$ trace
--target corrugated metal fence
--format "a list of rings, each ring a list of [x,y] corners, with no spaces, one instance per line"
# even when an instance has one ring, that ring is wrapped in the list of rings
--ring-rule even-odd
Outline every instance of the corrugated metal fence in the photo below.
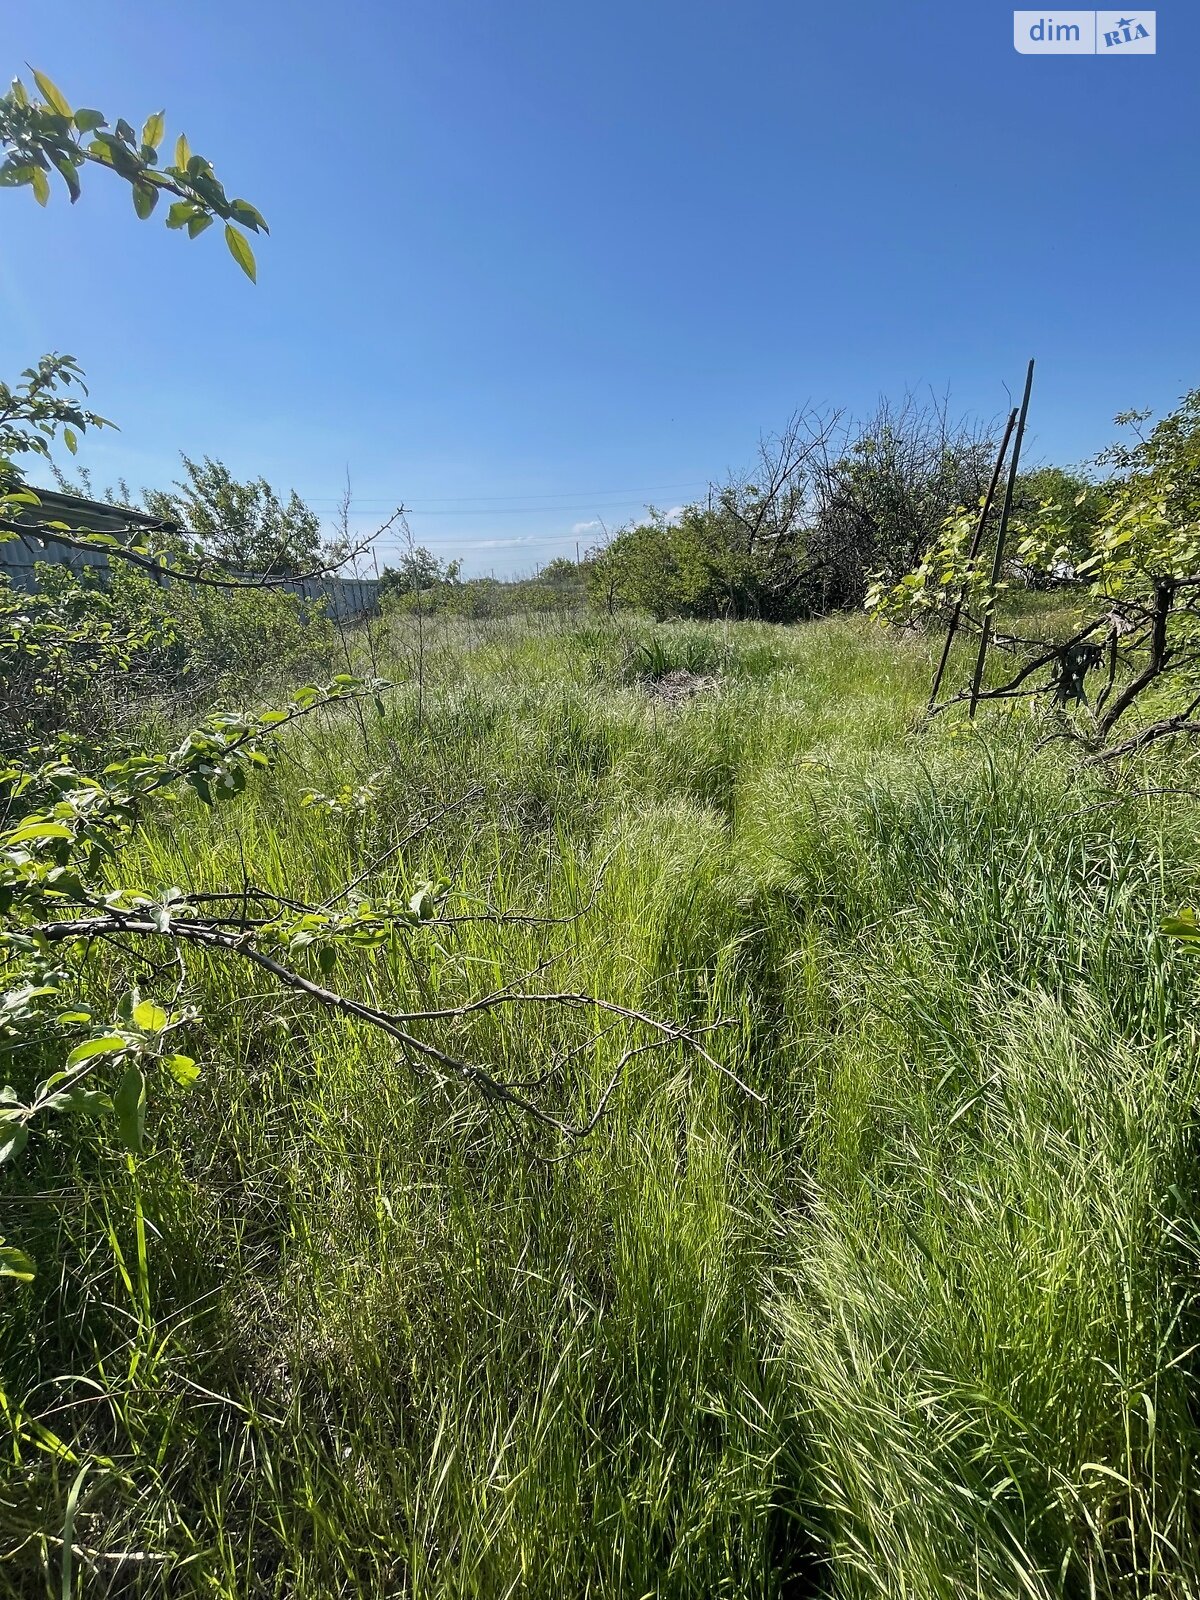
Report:
[[[20,538],[0,542],[0,569],[14,587],[32,593],[37,587],[35,565],[43,562],[67,566],[76,572],[86,567],[107,569],[109,559],[100,551],[80,551],[48,543],[43,547]],[[273,583],[270,587],[298,594],[308,600],[322,600],[330,617],[340,620],[349,620],[378,611],[378,581],[373,579],[345,578],[333,575],[302,580],[288,579]]]

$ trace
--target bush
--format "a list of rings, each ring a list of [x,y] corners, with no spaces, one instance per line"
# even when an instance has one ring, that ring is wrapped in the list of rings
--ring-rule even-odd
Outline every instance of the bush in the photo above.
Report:
[[[247,587],[226,589],[182,583],[162,584],[123,564],[77,573],[63,564],[41,563],[35,569],[39,587],[36,595],[19,597],[24,606],[78,634],[74,657],[81,666],[70,682],[71,705],[45,707],[56,727],[115,727],[125,713],[150,699],[175,698],[189,703],[207,695],[236,693],[279,677],[303,676],[332,659],[336,638],[322,604],[279,589]],[[108,652],[103,660],[97,656],[102,644]]]

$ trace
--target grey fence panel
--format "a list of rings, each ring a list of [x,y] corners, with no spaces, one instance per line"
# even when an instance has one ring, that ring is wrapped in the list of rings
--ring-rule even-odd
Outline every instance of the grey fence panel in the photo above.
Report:
[[[35,564],[45,562],[67,566],[77,572],[87,567],[106,568],[108,564],[107,558],[100,552],[56,549],[49,545],[44,549],[29,544],[22,538],[0,543],[0,572],[7,577],[14,588],[27,592],[36,590]]]
[[[270,585],[298,595],[309,601],[322,601],[328,614],[336,620],[351,620],[378,612],[378,581],[374,579],[348,578],[331,575],[313,579],[288,579]],[[16,589],[32,593],[37,587],[35,565],[43,562],[67,566],[76,571],[88,567],[106,569],[110,562],[102,552],[71,550],[49,544],[43,549],[23,539],[0,542],[0,570]]]

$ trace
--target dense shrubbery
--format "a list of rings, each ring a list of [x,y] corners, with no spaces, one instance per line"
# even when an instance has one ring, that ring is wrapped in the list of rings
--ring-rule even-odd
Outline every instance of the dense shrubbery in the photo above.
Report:
[[[583,609],[587,604],[586,567],[561,558],[551,562],[534,577],[502,580],[489,576],[463,580],[456,570],[420,587],[401,588],[395,585],[380,590],[384,611],[395,615],[438,614],[483,620],[514,616],[567,615]]]
[[[732,618],[795,621],[861,605],[871,572],[906,572],[955,506],[975,504],[985,485],[993,448],[984,431],[948,421],[944,408],[907,401],[899,407],[883,405],[868,423],[856,427],[841,416],[796,415],[779,434],[762,440],[753,470],[724,484],[705,504],[690,504],[672,519],[660,514],[621,532],[593,554],[587,573],[593,603],[611,611],[621,604],[646,610],[658,618]]]
[[[404,551],[395,565],[385,565],[379,577],[379,597],[381,602],[393,603],[411,597],[423,596],[429,591],[439,591],[445,587],[451,587],[458,583],[461,565],[457,559],[444,564],[425,547],[413,545]]]
[[[81,574],[59,563],[37,565],[38,591],[29,595],[0,580],[0,655],[4,668],[0,693],[0,735],[10,748],[26,739],[65,729],[97,739],[133,726],[153,702],[191,708],[209,698],[258,690],[283,678],[309,676],[332,664],[335,634],[322,606],[273,588],[215,590],[175,583],[160,585],[147,576],[114,563],[111,569],[88,568]]]
[[[1044,466],[1019,474],[1013,504],[1013,553],[1006,567],[1030,588],[1041,589],[1076,581],[1078,567],[1087,560],[1093,539],[1109,503],[1114,486],[1078,469]],[[1056,530],[1056,542],[1052,560],[1026,559],[1020,542],[1031,529],[1053,522]]]

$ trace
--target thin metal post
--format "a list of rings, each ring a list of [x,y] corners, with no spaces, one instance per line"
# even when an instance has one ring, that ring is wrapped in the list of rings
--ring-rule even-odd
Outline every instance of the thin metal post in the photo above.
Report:
[[[967,558],[972,562],[977,554],[998,486],[1009,444],[1018,416],[1018,409],[1014,407],[1009,416],[991,479],[973,535]],[[951,616],[941,657],[935,677],[929,701],[929,711],[933,709],[940,689],[967,596],[965,585]]]
[[[969,713],[972,719],[976,713],[987,651],[991,635],[996,589],[1002,569],[1005,540],[1014,496],[1020,456],[1032,390],[1035,362],[1031,359],[1028,366],[1027,375],[995,548],[990,584],[991,596],[983,617],[979,650],[972,683]]]

